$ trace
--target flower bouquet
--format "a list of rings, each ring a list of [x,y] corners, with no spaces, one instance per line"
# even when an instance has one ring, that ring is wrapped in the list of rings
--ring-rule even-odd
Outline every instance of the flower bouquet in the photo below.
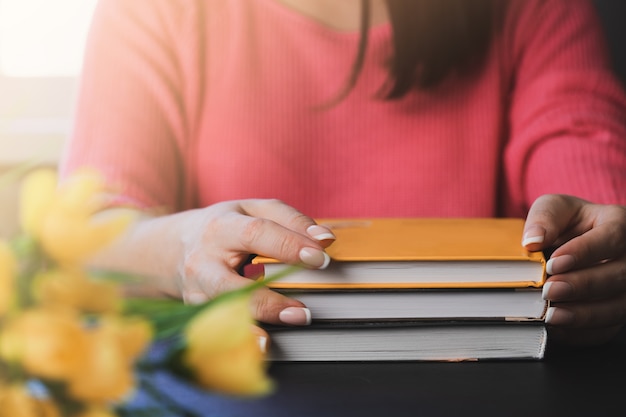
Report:
[[[264,281],[252,281],[248,287],[221,295],[201,305],[185,305],[180,300],[160,299],[126,299],[123,294],[124,281],[137,278],[104,271],[90,270],[86,264],[88,258],[116,238],[134,220],[130,215],[93,216],[103,208],[102,195],[104,184],[95,172],[84,170],[58,185],[55,171],[38,169],[25,176],[20,191],[20,234],[8,241],[0,241],[0,417],[97,417],[130,415],[123,407],[139,387],[136,376],[147,348],[158,339],[173,340],[161,365],[168,366],[208,390],[229,395],[258,396],[271,392],[273,384],[267,375],[265,358],[254,331],[254,322],[248,307],[251,294]],[[132,414],[157,416],[160,410],[143,410]]]

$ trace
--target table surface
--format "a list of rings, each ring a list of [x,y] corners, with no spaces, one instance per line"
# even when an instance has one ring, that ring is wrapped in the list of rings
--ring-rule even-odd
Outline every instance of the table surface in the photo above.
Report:
[[[275,363],[270,368],[270,373],[278,385],[274,394],[260,399],[235,399],[204,392],[165,372],[151,375],[149,383],[157,390],[148,394],[140,392],[138,398],[142,401],[158,399],[163,404],[177,404],[187,411],[172,412],[172,416],[268,417],[357,416],[363,417],[440,416],[478,415],[483,416],[626,416],[626,330],[613,341],[601,347],[562,350],[548,349],[545,360],[539,361],[466,362],[462,363],[404,362],[314,363]]]

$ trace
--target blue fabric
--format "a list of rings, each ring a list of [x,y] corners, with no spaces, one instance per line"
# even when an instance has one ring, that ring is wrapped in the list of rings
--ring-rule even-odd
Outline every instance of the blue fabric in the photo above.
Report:
[[[138,389],[132,397],[118,412],[123,416],[137,417],[143,415],[154,417],[190,417],[229,416],[251,416],[254,412],[256,403],[263,399],[253,399],[235,398],[209,392],[195,385],[183,376],[174,373],[162,365],[166,360],[172,341],[157,342],[149,351],[142,361],[138,371]]]

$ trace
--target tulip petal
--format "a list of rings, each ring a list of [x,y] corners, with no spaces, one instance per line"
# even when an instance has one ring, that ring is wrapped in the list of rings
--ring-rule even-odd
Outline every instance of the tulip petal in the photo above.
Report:
[[[207,307],[190,322],[185,332],[187,344],[182,360],[195,376],[198,382],[206,388],[231,395],[252,396],[263,395],[271,391],[273,384],[266,374],[266,365],[264,352],[262,352],[252,325],[254,322],[249,309],[250,294],[227,298]]]
[[[6,242],[0,240],[0,317],[7,313],[10,308],[14,298],[15,292],[14,287],[15,275],[17,271],[17,263],[9,246]]]
[[[28,174],[24,179],[21,185],[20,191],[19,214],[20,225],[23,231],[30,235],[37,236],[46,212],[54,200],[57,186],[57,176],[54,170],[46,169],[38,169]]]

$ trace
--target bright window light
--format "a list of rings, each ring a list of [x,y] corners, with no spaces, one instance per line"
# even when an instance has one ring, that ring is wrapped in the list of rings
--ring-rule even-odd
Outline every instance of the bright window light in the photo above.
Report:
[[[78,74],[81,68],[84,44],[93,11],[97,0],[0,0],[0,71],[4,76],[29,77],[72,76]]]

